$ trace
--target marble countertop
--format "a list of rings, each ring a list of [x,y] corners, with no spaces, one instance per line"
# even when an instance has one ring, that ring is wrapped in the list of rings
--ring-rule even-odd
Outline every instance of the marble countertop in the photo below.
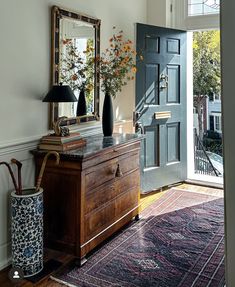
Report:
[[[111,137],[104,137],[103,134],[99,134],[86,137],[87,143],[86,145],[77,149],[66,151],[59,152],[61,158],[67,158],[76,160],[91,156],[95,153],[101,152],[105,149],[112,148],[118,145],[124,144],[128,142],[132,142],[139,141],[143,139],[143,135],[137,134],[120,134],[116,133]],[[46,150],[36,150],[32,151],[33,154],[37,153],[41,154],[45,154]]]

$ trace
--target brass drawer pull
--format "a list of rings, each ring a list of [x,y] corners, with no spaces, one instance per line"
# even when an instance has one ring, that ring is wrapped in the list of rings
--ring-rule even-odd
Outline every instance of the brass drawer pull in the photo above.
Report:
[[[116,172],[115,176],[118,177],[122,177],[123,175],[123,174],[120,168],[120,166],[118,163]]]

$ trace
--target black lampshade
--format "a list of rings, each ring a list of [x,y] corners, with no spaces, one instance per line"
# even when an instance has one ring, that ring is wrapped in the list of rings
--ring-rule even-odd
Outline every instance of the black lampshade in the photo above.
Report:
[[[43,102],[76,102],[77,100],[77,99],[69,85],[54,85],[51,89],[47,94],[43,100]]]

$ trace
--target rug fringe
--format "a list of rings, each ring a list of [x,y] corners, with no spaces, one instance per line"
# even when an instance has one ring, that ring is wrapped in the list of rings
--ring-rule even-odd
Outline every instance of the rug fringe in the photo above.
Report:
[[[50,278],[51,280],[52,278],[52,280],[65,285],[66,286],[73,287],[77,287],[77,285],[71,284],[62,280],[56,278],[51,275]]]

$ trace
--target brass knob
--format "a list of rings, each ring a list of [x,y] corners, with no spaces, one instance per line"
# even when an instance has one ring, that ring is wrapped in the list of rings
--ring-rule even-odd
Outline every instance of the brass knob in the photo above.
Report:
[[[122,177],[123,175],[123,174],[120,168],[120,166],[118,163],[116,172],[115,176],[118,177]]]

